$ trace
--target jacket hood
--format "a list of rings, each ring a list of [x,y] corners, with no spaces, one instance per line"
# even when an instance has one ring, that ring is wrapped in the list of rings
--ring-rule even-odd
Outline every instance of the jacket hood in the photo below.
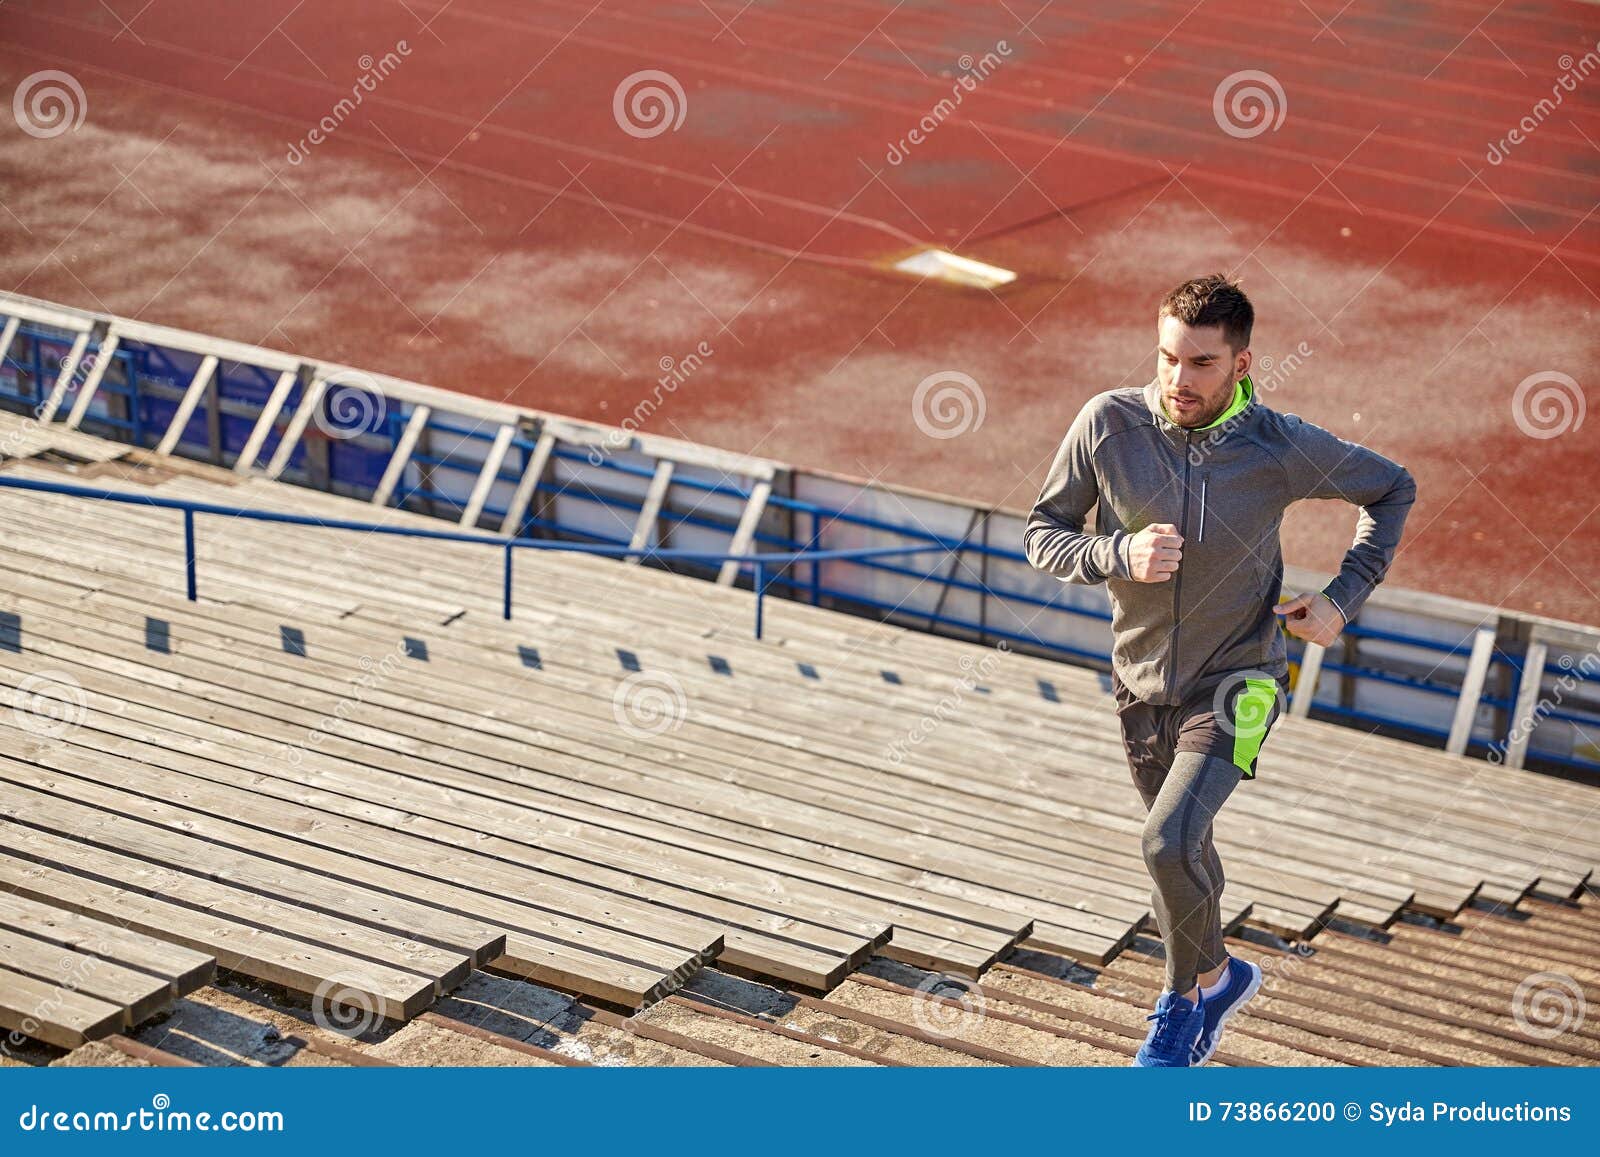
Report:
[[[1247,374],[1237,381],[1243,392],[1243,404],[1235,410],[1232,406],[1213,424],[1204,428],[1184,427],[1171,421],[1162,406],[1159,378],[1153,379],[1143,388],[1144,399],[1154,424],[1167,436],[1181,438],[1190,433],[1202,434],[1210,441],[1219,441],[1254,418],[1261,407],[1252,381]]]

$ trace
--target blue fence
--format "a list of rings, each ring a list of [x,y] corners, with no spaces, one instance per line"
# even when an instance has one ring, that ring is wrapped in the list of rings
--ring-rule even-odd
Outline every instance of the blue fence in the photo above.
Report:
[[[918,527],[774,492],[766,505],[774,514],[753,536],[766,552],[758,563],[745,558],[760,605],[769,588],[793,598],[983,642],[1003,641],[1045,656],[1108,668],[1110,655],[1103,647],[1063,644],[1052,629],[1012,630],[985,619],[990,600],[1033,614],[1104,626],[1110,615],[1103,609],[1070,604],[990,581],[988,563],[1026,564],[1020,549],[975,538],[942,536]],[[1470,646],[1356,623],[1344,631],[1352,646],[1340,662],[1330,651],[1322,670],[1340,679],[1341,695],[1316,702],[1316,714],[1352,724],[1404,729],[1420,738],[1444,739],[1448,729],[1354,705],[1354,687],[1380,685],[1453,700],[1462,693],[1459,681],[1433,674]],[[407,416],[373,394],[370,423],[334,412],[342,399],[363,417],[359,391],[343,388],[338,396],[323,395],[315,424],[287,460],[284,479],[362,499],[371,496],[401,437]],[[119,344],[83,423],[84,430],[147,448],[155,445],[169,425],[200,355],[125,339]],[[390,504],[445,517],[459,517],[466,501],[454,481],[476,479],[482,462],[461,449],[491,443],[494,433],[433,413]],[[175,449],[184,456],[228,466],[237,457],[275,383],[275,375],[252,364],[219,363],[206,406],[196,407]],[[569,549],[603,556],[642,555],[666,566],[693,571],[718,566],[730,556],[712,551],[631,549],[627,539],[542,515],[534,502],[503,537],[432,532],[433,537],[479,540],[505,550],[507,572],[516,549]],[[36,409],[49,393],[73,336],[25,322],[0,365],[0,406]],[[1575,673],[1552,662],[1530,673],[1520,653],[1496,648],[1480,703],[1509,723],[1523,680]],[[874,598],[857,585],[826,581],[825,563],[923,583],[942,593],[928,610]],[[535,486],[535,497],[585,503],[633,520],[643,501],[607,487],[545,480]],[[664,537],[683,527],[731,535],[735,522],[719,514],[662,508],[659,517]],[[829,551],[817,547],[835,527],[893,535],[912,545]],[[555,461],[585,462],[635,484],[651,476],[649,468],[607,454],[596,461],[580,450],[557,447]],[[519,431],[512,439],[495,481],[514,485],[535,451],[536,440]],[[728,478],[713,482],[677,475],[673,487],[739,502],[749,500],[749,488]],[[1408,666],[1361,662],[1362,649],[1381,642],[1411,648],[1424,658]],[[1581,728],[1600,724],[1600,712],[1549,709],[1543,716]],[[945,609],[950,593],[977,595],[978,618]],[[1600,764],[1542,751],[1537,760],[1593,772]],[[279,444],[281,420],[260,449],[257,462],[270,461]],[[301,402],[303,383],[296,383],[280,412],[293,415]],[[1486,752],[1501,746],[1501,741],[1473,737],[1468,750]],[[502,525],[508,511],[491,501],[482,513]],[[1305,654],[1300,640],[1285,636],[1292,663]],[[935,564],[914,566],[916,557],[938,553]],[[352,522],[350,529],[395,530]],[[440,452],[433,440],[453,443]]]

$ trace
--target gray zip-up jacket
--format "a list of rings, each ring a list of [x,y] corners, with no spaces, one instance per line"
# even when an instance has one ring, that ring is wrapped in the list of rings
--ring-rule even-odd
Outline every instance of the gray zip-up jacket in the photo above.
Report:
[[[1280,618],[1271,611],[1280,599],[1283,571],[1279,533],[1283,512],[1296,499],[1339,498],[1362,507],[1354,540],[1337,575],[1324,591],[1350,623],[1381,580],[1395,554],[1416,489],[1407,469],[1367,447],[1351,443],[1295,415],[1275,412],[1262,403],[1245,377],[1246,404],[1229,418],[1200,431],[1171,423],[1160,403],[1159,382],[1102,392],[1086,402],[1065,436],[1024,532],[1024,550],[1031,565],[1068,583],[1106,583],[1112,607],[1112,668],[1133,695],[1144,702],[1174,705],[1228,673],[1252,669],[1281,681],[1287,677],[1287,651]],[[1129,537],[1153,523],[1174,523],[1183,539],[1179,570],[1165,582],[1141,582],[1130,578]],[[1096,533],[1084,532],[1085,516],[1094,509]]]

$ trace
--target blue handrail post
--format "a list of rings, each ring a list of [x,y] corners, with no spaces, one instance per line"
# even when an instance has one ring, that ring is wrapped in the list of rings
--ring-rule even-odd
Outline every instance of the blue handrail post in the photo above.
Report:
[[[763,632],[763,607],[765,587],[765,568],[759,560],[754,562],[754,587],[756,599],[755,626],[755,639],[760,642]]]
[[[505,545],[504,568],[503,618],[508,621],[512,618],[512,590],[514,541],[508,540]]]
[[[197,601],[197,566],[193,509],[184,509],[185,550],[186,554],[186,580],[187,600],[193,602]]]

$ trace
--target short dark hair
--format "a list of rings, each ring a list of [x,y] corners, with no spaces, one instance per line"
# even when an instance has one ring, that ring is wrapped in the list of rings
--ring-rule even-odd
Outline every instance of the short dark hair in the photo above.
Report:
[[[1190,326],[1201,327],[1221,326],[1225,339],[1235,353],[1249,346],[1254,318],[1253,306],[1237,281],[1218,273],[1187,280],[1172,290],[1162,299],[1157,318],[1171,316]]]

